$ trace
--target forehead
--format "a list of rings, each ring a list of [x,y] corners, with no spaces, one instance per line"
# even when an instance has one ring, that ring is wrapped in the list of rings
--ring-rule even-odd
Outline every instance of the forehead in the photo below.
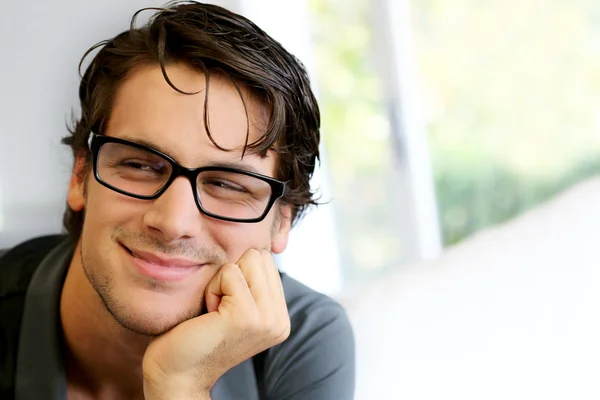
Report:
[[[207,87],[205,75],[184,65],[166,66],[167,74],[171,82],[179,89],[190,94],[182,94],[173,89],[166,81],[159,66],[150,65],[136,68],[120,86],[115,94],[110,117],[106,130],[106,135],[142,141],[166,152],[184,166],[195,167],[211,162],[225,161],[243,164],[249,163],[266,174],[272,175],[274,171],[274,153],[270,151],[265,159],[258,155],[245,153],[242,159],[243,148],[246,142],[246,135],[249,130],[248,144],[261,138],[267,128],[268,120],[266,106],[252,95],[242,86],[236,87],[232,81],[221,75],[211,74]],[[205,122],[205,107],[208,125],[211,136],[218,145],[231,151],[223,151],[213,144],[208,135]]]

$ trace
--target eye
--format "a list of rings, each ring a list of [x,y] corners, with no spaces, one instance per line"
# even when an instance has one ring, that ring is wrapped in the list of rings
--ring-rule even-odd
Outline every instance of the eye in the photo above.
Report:
[[[222,180],[216,180],[212,179],[214,180],[208,180],[204,181],[205,184],[224,189],[239,192],[247,192],[246,189],[241,186],[231,182]]]
[[[125,161],[127,162],[122,162],[122,165],[135,169],[145,170],[149,170],[153,168],[152,167],[148,165],[133,161]]]
[[[165,172],[165,165],[162,163],[152,163],[144,161],[132,160],[124,160],[119,164],[124,167],[144,172],[163,173]]]

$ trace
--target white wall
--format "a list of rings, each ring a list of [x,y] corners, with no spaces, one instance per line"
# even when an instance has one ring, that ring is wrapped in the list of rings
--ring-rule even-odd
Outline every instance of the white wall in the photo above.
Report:
[[[66,124],[70,118],[71,108],[79,112],[77,92],[79,83],[77,67],[83,53],[95,43],[114,36],[129,27],[130,18],[134,12],[143,7],[157,7],[165,3],[161,0],[110,0],[94,1],[58,0],[50,2],[43,0],[24,2],[10,2],[0,14],[0,88],[0,216],[0,249],[41,234],[61,232],[66,198],[66,191],[72,165],[72,158],[68,148],[60,143],[60,139],[67,134]],[[330,206],[325,207],[303,220],[302,229],[294,229],[289,247],[278,262],[291,276],[320,291],[335,295],[341,290],[341,276]],[[298,57],[312,70],[311,49],[306,1],[298,1],[285,5],[263,0],[217,0],[212,2],[249,17]],[[153,11],[147,11],[139,17],[140,24]],[[320,254],[321,262],[315,262],[313,254]],[[305,252],[306,248],[315,249],[312,253]]]
[[[77,109],[78,63],[84,52],[95,43],[113,36],[127,28],[133,13],[143,7],[160,6],[165,1],[149,0],[106,0],[98,1],[85,0],[25,1],[4,2],[0,14],[0,154],[0,249],[34,235],[60,231],[66,191],[71,165],[71,157],[66,146],[60,145],[60,140],[67,132],[65,123],[69,120],[71,107]],[[233,10],[237,9],[237,0],[214,2]]]
[[[317,208],[313,208],[292,231],[287,249],[277,260],[278,264],[286,273],[314,289],[328,295],[337,296],[342,292],[342,268],[340,264],[333,209],[334,204],[322,204]],[[272,0],[240,0],[238,12],[248,17],[299,59],[307,69],[315,94],[319,97],[316,85],[317,73],[313,58],[313,46],[310,33],[310,18],[307,0],[284,1],[276,2]],[[320,164],[316,170],[310,185],[322,196],[322,200],[327,201],[333,197],[327,173],[328,167],[326,150],[322,144],[320,150]],[[326,133],[321,131],[322,138]]]

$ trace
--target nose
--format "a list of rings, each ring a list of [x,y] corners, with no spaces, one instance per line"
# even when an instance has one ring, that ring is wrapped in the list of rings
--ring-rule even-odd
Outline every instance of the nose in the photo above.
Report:
[[[144,224],[155,234],[159,236],[163,241],[167,243],[182,239],[188,239],[198,236],[202,231],[202,226],[204,217],[197,208],[189,180],[184,177],[178,177],[171,184],[163,194],[158,199],[154,200],[151,208],[144,216]]]

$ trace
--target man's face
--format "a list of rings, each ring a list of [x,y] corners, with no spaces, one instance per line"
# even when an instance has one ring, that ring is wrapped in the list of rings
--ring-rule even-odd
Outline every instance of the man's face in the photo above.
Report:
[[[69,206],[75,210],[85,209],[85,221],[77,251],[82,255],[74,258],[72,267],[78,267],[80,262],[91,284],[115,319],[122,325],[138,333],[153,335],[162,333],[183,321],[199,314],[203,305],[205,287],[224,263],[237,261],[248,248],[265,249],[278,253],[285,249],[290,226],[290,209],[277,203],[264,220],[258,223],[236,223],[217,220],[200,213],[196,205],[189,180],[184,177],[177,178],[157,200],[140,200],[120,194],[101,185],[89,173],[86,190],[74,171],[69,192]],[[168,154],[184,167],[194,168],[220,162],[235,163],[242,169],[252,167],[263,175],[274,176],[276,163],[273,152],[264,158],[254,154],[241,155],[247,128],[247,119],[240,96],[231,82],[219,76],[211,75],[208,100],[210,130],[215,141],[222,147],[236,150],[228,152],[217,149],[207,136],[203,118],[205,79],[204,75],[181,65],[167,67],[168,76],[176,87],[187,92],[201,92],[195,95],[179,94],[167,84],[158,66],[136,69],[117,92],[105,135],[145,143]],[[134,254],[141,254],[146,261],[167,260],[172,264],[193,262],[199,266],[180,271],[181,275],[171,279],[162,279],[145,271]],[[262,136],[266,123],[264,108],[244,91],[250,125],[250,143]]]

